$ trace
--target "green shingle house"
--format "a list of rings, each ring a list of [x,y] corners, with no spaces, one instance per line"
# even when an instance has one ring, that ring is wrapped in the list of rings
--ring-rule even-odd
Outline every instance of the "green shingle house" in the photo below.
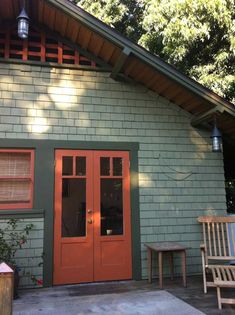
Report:
[[[201,236],[201,228],[195,219],[201,214],[226,214],[226,200],[223,153],[211,151],[211,131],[215,117],[219,128],[225,138],[233,144],[235,137],[235,110],[232,104],[179,72],[171,66],[121,35],[111,28],[67,0],[48,0],[26,1],[25,11],[29,17],[29,32],[21,38],[17,32],[17,19],[22,9],[20,0],[1,0],[0,5],[0,217],[2,227],[10,217],[22,219],[19,224],[19,230],[27,223],[35,224],[27,242],[16,254],[17,263],[25,273],[21,280],[22,287],[32,285],[29,274],[43,280],[44,287],[59,284],[128,279],[143,279],[147,277],[146,242],[176,241],[191,248],[187,252],[187,273],[194,274],[201,272],[201,261],[199,247]],[[180,261],[176,260],[176,273],[181,271]]]

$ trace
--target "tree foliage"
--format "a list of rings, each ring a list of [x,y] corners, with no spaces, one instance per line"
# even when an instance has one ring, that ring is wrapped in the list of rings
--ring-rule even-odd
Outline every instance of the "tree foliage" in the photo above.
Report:
[[[106,23],[115,28],[152,52],[178,68],[178,69],[204,85],[210,88],[220,95],[234,102],[235,102],[235,8],[235,0],[134,0],[73,0],[80,6]]]
[[[85,10],[93,15],[105,23],[111,26],[137,43],[142,33],[142,27],[140,23],[143,19],[142,15],[143,11],[142,9],[142,5],[139,1],[133,0],[74,0],[74,2]]]
[[[145,4],[145,14],[142,22],[145,32],[140,39],[140,43],[152,52],[157,54],[167,61],[174,65],[179,69],[204,85],[209,87],[219,94],[227,98],[235,100],[234,96],[235,78],[234,74],[235,54],[235,15],[234,11],[235,5],[235,0],[170,0],[166,1],[162,0],[143,0]]]

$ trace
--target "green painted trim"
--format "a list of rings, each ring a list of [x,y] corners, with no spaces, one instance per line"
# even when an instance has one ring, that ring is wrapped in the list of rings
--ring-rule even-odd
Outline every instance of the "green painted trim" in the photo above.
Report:
[[[30,148],[35,149],[35,171],[34,194],[34,203],[33,207],[36,209],[43,209],[44,213],[44,256],[43,273],[44,285],[45,287],[52,286],[53,282],[53,251],[54,209],[54,154],[56,149],[99,150],[126,151],[130,151],[131,173],[131,205],[133,213],[132,214],[132,241],[133,263],[133,279],[137,280],[141,278],[141,263],[140,240],[139,207],[138,172],[138,155],[139,143],[120,142],[98,142],[68,141],[31,139],[1,139],[0,144],[1,148]],[[34,210],[27,209],[29,212]]]
[[[118,58],[118,59],[113,68],[110,76],[112,79],[116,79],[117,76],[121,71],[128,58],[130,54],[130,50],[125,48],[124,48],[119,57]]]
[[[132,236],[132,256],[133,278],[135,280],[142,280],[141,267],[141,251],[140,228],[140,217],[139,196],[139,192],[138,169],[138,151],[131,150],[130,153],[130,165],[131,187],[131,214]]]
[[[217,106],[212,109],[209,110],[202,114],[191,119],[191,125],[194,127],[196,127],[201,124],[205,122],[211,118],[212,116],[218,112],[218,113],[223,114],[223,108],[220,107],[222,106]]]
[[[41,208],[45,209],[44,226],[44,256],[43,273],[44,285],[45,287],[52,286],[53,282],[53,247],[54,215],[54,149],[51,144],[46,141],[37,141],[38,145],[36,146],[35,159],[35,196],[34,201],[37,206]]]
[[[0,63],[4,63],[19,64],[43,67],[59,68],[63,69],[80,70],[86,71],[105,72],[110,72],[112,68],[110,67],[95,67],[82,65],[64,64],[60,64],[52,62],[43,62],[37,61],[25,60],[5,58],[0,58]]]
[[[114,150],[112,151],[119,150],[126,150],[131,151],[129,150],[139,151],[139,143],[135,142],[112,142],[106,141],[102,142],[94,141],[85,141],[55,140],[33,139],[9,139],[3,138],[5,139],[0,139],[0,148],[11,148],[15,149],[20,148],[35,148],[39,146],[40,148],[44,146],[48,148],[61,149],[94,150]]]
[[[11,210],[0,210],[0,219],[18,218],[23,218],[21,219],[28,218],[40,218],[44,217],[44,210],[42,209],[13,209]]]

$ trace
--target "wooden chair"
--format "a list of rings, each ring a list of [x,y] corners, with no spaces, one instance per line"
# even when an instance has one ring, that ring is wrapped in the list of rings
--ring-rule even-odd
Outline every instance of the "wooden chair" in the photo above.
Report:
[[[226,263],[230,263],[231,261],[235,261],[235,249],[234,230],[231,224],[235,222],[235,217],[229,216],[202,216],[198,218],[198,222],[202,223],[203,227],[203,244],[200,245],[202,258],[203,283],[204,289],[204,293],[207,293],[207,287],[218,287],[218,284],[213,281],[207,281],[207,276],[208,270],[212,270],[210,267],[214,265],[218,265],[222,266]]]
[[[220,289],[223,288],[235,288],[235,266],[230,266],[232,265],[227,266],[217,265],[212,265],[214,266],[209,266],[209,268],[212,272],[214,283],[217,289],[217,292],[218,306],[221,310],[223,302],[225,304],[235,304],[235,299],[229,298],[222,298]]]

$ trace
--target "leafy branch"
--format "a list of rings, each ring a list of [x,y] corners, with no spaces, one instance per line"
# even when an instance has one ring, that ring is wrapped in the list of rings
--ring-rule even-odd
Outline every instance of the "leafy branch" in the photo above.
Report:
[[[33,228],[34,224],[26,224],[24,228],[19,231],[18,228],[18,224],[19,220],[17,219],[11,219],[6,222],[6,226],[2,228],[0,228],[0,261],[4,261],[6,263],[13,265],[15,265],[15,255],[18,249],[21,249],[23,244],[27,243],[27,239],[30,232]]]

